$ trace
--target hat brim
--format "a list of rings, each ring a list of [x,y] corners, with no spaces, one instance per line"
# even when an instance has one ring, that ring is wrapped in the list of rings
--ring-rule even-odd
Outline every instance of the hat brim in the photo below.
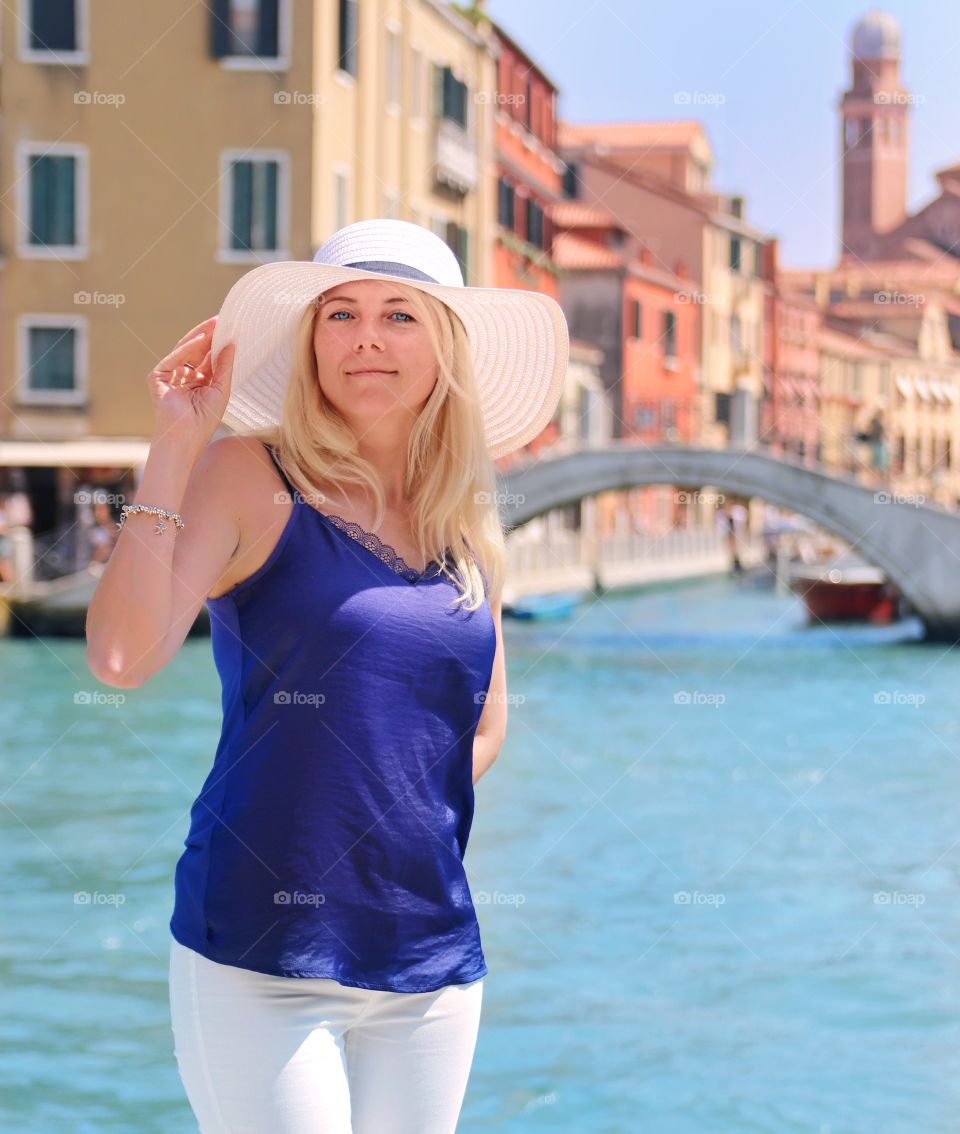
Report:
[[[235,354],[230,396],[222,420],[233,432],[248,432],[279,424],[286,385],[292,371],[295,330],[305,309],[319,293],[344,283],[362,280],[391,281],[416,288],[443,301],[459,316],[467,333],[483,416],[487,450],[492,459],[514,451],[534,439],[551,421],[562,393],[569,355],[569,333],[562,309],[556,301],[537,292],[514,289],[445,286],[372,271],[299,261],[265,263],[244,274],[230,289],[219,311],[212,343],[214,365],[224,343],[234,342]]]

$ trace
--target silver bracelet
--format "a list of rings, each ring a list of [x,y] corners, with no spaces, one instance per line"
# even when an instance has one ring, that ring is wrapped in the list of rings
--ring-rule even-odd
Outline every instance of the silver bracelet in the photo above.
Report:
[[[157,507],[139,504],[137,505],[122,505],[121,510],[121,518],[117,525],[118,529],[122,528],[128,514],[143,512],[153,514],[158,517],[154,532],[160,535],[166,528],[164,518],[173,520],[178,530],[183,530],[185,525],[179,514]]]

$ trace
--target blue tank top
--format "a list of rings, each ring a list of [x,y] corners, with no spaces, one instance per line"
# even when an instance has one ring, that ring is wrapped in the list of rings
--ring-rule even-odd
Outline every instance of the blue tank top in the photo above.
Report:
[[[278,976],[331,978],[345,985],[398,992],[422,992],[477,979],[487,972],[463,859],[473,818],[472,749],[496,650],[496,629],[487,599],[474,613],[450,605],[459,592],[435,562],[418,574],[376,536],[308,504],[289,481],[270,450],[294,501],[287,523],[264,565],[224,594],[207,600],[214,660],[222,685],[223,725],[212,767],[192,807],[189,831],[176,867],[171,932],[179,942],[214,961]]]

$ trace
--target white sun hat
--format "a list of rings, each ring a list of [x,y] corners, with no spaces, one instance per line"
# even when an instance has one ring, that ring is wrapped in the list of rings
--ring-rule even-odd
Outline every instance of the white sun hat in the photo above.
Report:
[[[219,312],[212,343],[213,361],[226,341],[236,344],[231,390],[222,423],[238,434],[279,424],[286,383],[292,374],[295,331],[303,312],[319,293],[354,280],[391,280],[413,286],[444,301],[460,318],[468,336],[483,415],[487,450],[492,459],[518,449],[536,437],[551,420],[561,395],[568,361],[569,341],[567,324],[561,307],[552,298],[532,290],[466,287],[456,256],[438,235],[419,225],[391,218],[360,221],[334,232],[311,260],[264,263],[243,275],[230,289]]]

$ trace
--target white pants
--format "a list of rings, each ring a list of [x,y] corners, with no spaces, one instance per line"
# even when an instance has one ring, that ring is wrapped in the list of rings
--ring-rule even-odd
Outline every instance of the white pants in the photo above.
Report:
[[[214,962],[172,939],[170,959],[170,1002],[175,1055],[186,1092],[202,1134],[453,1134],[464,1098],[479,1027],[483,979],[424,993],[374,991],[346,986],[332,979],[277,977]]]

